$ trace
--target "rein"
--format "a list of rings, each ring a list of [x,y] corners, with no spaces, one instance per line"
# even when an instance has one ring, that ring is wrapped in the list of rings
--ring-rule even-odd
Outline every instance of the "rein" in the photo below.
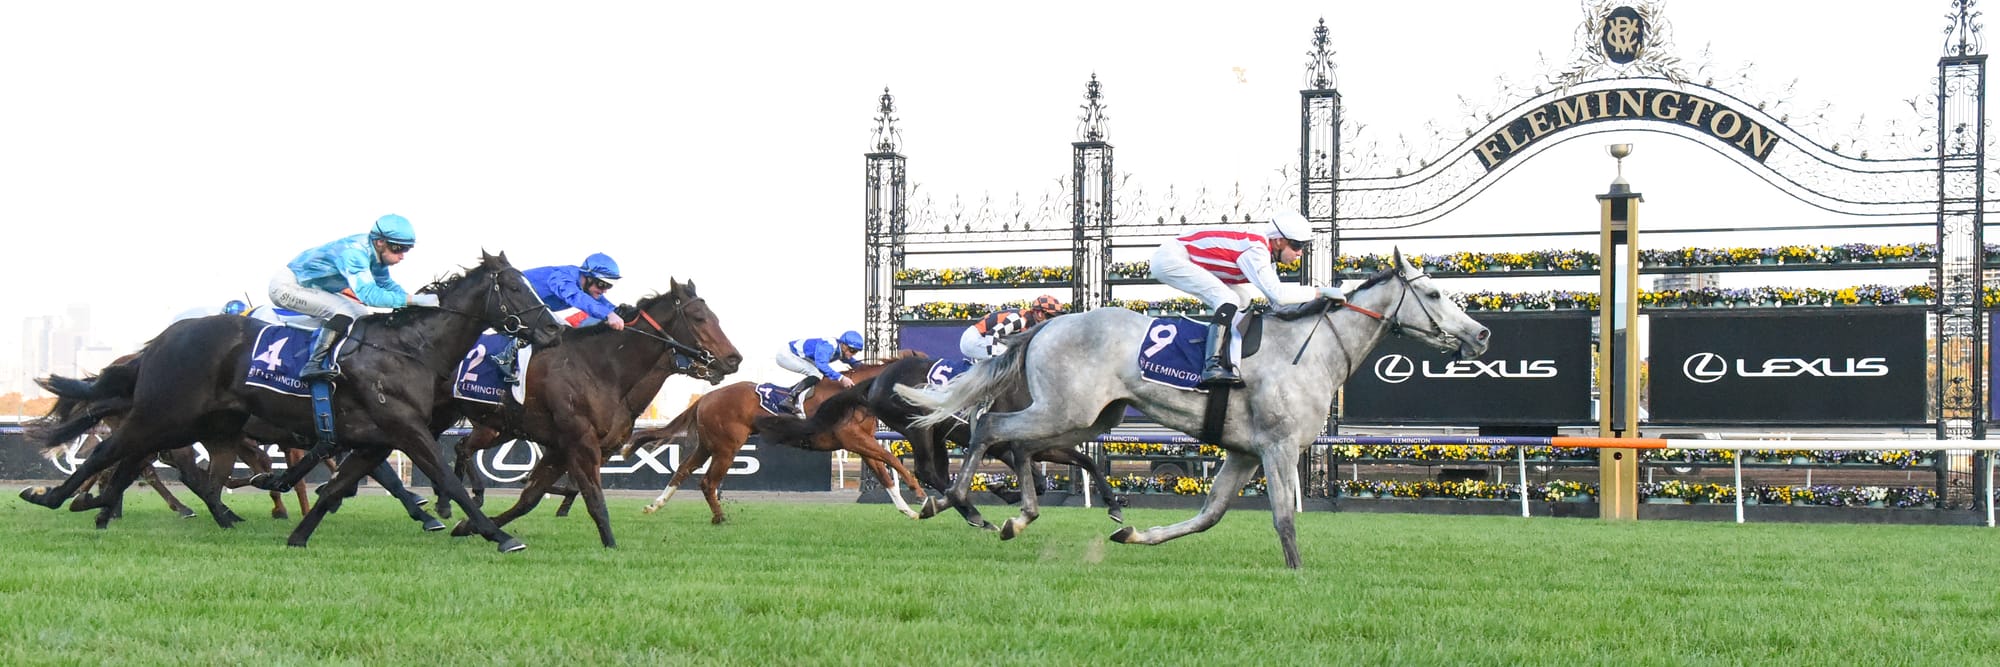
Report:
[[[1404,329],[1399,318],[1393,318],[1380,312],[1356,305],[1351,302],[1342,302],[1342,307],[1383,323],[1391,333],[1400,336],[1404,335]],[[1304,352],[1322,322],[1330,325],[1330,313],[1333,305],[1329,301],[1327,306],[1322,309],[1313,329],[1301,345],[1293,360],[1293,365],[1297,365],[1302,358]],[[1426,279],[1428,275],[1421,275],[1415,279],[1404,276],[1399,269],[1395,275],[1397,279],[1405,288],[1399,297],[1392,313],[1399,313],[1407,301],[1415,280]],[[1420,301],[1416,304],[1423,310],[1435,330],[1442,334],[1436,316],[1429,311],[1428,307]],[[1351,357],[1337,328],[1333,328],[1337,346],[1344,355]]]
[[[697,363],[706,366],[715,362],[714,356],[706,351],[680,342],[667,333],[666,328],[659,323],[645,310],[641,309],[637,312],[643,320],[661,333],[654,334],[632,327],[627,327],[627,331],[661,342],[670,348],[686,356],[693,358]],[[676,309],[678,315],[688,302],[683,301]]]

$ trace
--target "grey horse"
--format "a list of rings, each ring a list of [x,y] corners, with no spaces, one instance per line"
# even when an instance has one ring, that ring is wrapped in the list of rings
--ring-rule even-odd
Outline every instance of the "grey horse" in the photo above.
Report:
[[[1125,526],[1110,537],[1120,543],[1157,544],[1212,527],[1261,463],[1266,471],[1274,524],[1289,568],[1300,567],[1294,524],[1299,458],[1320,431],[1337,389],[1387,333],[1406,335],[1461,358],[1476,358],[1488,349],[1489,330],[1470,317],[1397,251],[1394,266],[1369,278],[1340,305],[1322,300],[1281,308],[1266,320],[1261,353],[1242,360],[1241,371],[1247,386],[1232,393],[1219,445],[1227,451],[1200,514],[1181,523],[1141,530]],[[1021,335],[1004,355],[982,364],[939,389],[898,388],[899,396],[929,411],[916,421],[919,426],[938,423],[960,412],[974,411],[972,444],[949,499],[966,509],[973,468],[995,442],[1005,442],[1028,454],[1092,439],[1119,424],[1127,406],[1135,407],[1158,423],[1192,435],[1201,431],[1207,395],[1142,380],[1137,362],[1151,319],[1127,309],[1105,308],[1052,320]],[[993,400],[1024,383],[1032,400],[1026,409],[1001,414],[984,410]],[[1017,537],[1039,514],[1033,495],[1024,494],[1019,515],[1001,525],[1002,539]],[[1028,480],[1030,456],[1019,456],[1016,474]],[[969,520],[981,524],[975,509]]]

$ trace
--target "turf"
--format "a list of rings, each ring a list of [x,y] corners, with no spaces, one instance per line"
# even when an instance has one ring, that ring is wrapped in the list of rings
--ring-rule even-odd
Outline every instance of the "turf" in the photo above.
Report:
[[[364,497],[327,520],[307,550],[282,546],[292,523],[252,515],[265,507],[244,495],[230,501],[250,522],[225,532],[205,518],[175,519],[156,499],[136,493],[125,518],[98,532],[84,515],[45,510],[10,498],[0,504],[0,664],[1035,664],[2000,664],[1998,531],[1966,527],[1645,522],[1310,512],[1299,519],[1304,570],[1284,570],[1267,512],[1234,511],[1211,531],[1154,548],[1109,543],[1113,526],[1098,509],[1052,508],[1021,538],[1008,543],[948,517],[915,523],[880,505],[731,502],[729,523],[713,527],[697,501],[640,516],[641,499],[612,500],[619,549],[601,549],[587,517],[555,518],[548,507],[510,527],[531,548],[502,556],[487,542],[422,533],[386,498]],[[1186,519],[1191,510],[1132,510],[1127,517],[1141,527]]]

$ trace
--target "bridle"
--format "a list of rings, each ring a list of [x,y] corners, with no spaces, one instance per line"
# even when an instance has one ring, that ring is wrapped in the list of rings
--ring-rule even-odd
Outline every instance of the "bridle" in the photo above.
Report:
[[[1405,275],[1399,267],[1394,274],[1396,281],[1404,287],[1394,306],[1385,314],[1355,304],[1350,301],[1342,302],[1342,307],[1380,322],[1376,332],[1378,336],[1384,327],[1392,334],[1400,337],[1409,335],[1401,322],[1400,311],[1410,301],[1409,297],[1417,281],[1430,279],[1429,274],[1420,273],[1414,278]],[[1429,330],[1423,333],[1441,341],[1452,337],[1445,331],[1440,320],[1421,299],[1415,303],[1424,313],[1430,324]],[[1315,333],[1320,323],[1326,323],[1334,333],[1337,347],[1349,358],[1353,356],[1337,328],[1331,328],[1330,314],[1332,309],[1330,302],[1328,307],[1321,312],[1320,317],[1314,328]],[[1296,365],[1302,357],[1306,346],[1313,334],[1309,334],[1292,361]]]
[[[680,342],[661,324],[643,309],[635,309],[642,320],[659,332],[656,334],[639,329],[635,326],[627,326],[624,331],[659,341],[682,356],[690,358],[694,364],[707,371],[717,359],[706,350]],[[674,296],[675,301],[673,314],[668,321],[686,320],[685,309],[694,302],[704,300],[698,297],[692,300]]]
[[[494,294],[487,307],[487,312],[496,312],[498,324],[494,328],[510,336],[520,338],[529,328],[522,315],[539,310],[546,313],[548,309],[540,304],[515,310],[510,310],[501,296],[501,272],[496,272],[491,277],[490,289]],[[447,307],[442,304],[434,309],[475,320],[481,320],[482,316],[469,312]],[[445,286],[441,281],[432,283],[419,292],[439,293]],[[531,287],[529,293],[534,293]]]

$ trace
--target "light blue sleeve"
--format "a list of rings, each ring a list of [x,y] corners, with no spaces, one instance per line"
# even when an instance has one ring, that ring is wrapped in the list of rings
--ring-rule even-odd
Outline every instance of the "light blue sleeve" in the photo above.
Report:
[[[401,308],[407,304],[407,293],[389,277],[387,265],[377,265],[373,260],[371,249],[361,248],[341,253],[338,258],[340,271],[356,297],[365,305],[381,308]]]

